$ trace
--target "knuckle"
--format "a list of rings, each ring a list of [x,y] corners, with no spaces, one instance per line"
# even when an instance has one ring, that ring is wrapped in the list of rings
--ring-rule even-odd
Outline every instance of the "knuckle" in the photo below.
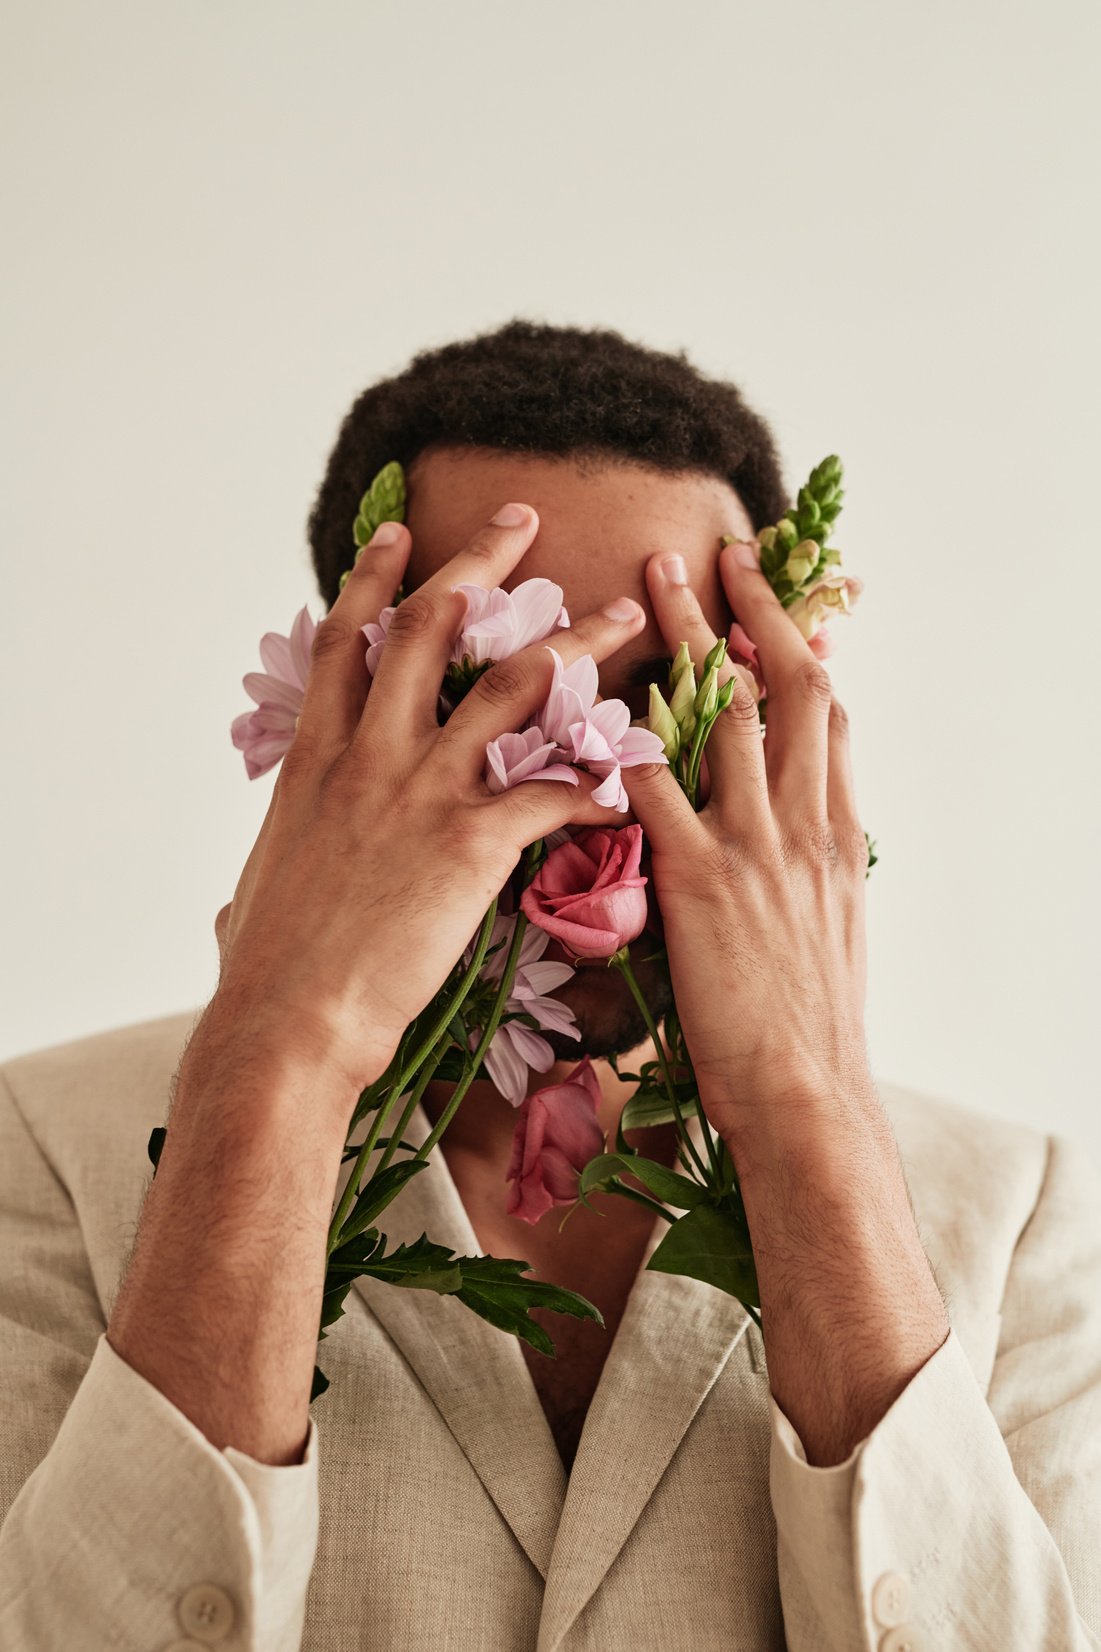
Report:
[[[359,634],[358,629],[334,612],[321,621],[316,630],[311,649],[311,661],[320,662],[334,655],[339,656],[347,652],[353,641]]]
[[[442,604],[433,594],[426,592],[417,592],[406,598],[399,604],[391,618],[387,638],[387,643],[396,638],[400,642],[417,641],[438,627],[442,613]]]
[[[473,692],[491,705],[497,706],[511,703],[520,697],[529,685],[530,675],[529,671],[515,656],[495,663],[477,679]]]
[[[829,708],[833,698],[831,677],[825,667],[814,658],[802,663],[795,672],[794,685],[801,696],[809,703],[820,709]]]
[[[841,862],[841,851],[832,822],[815,817],[801,821],[792,827],[785,844],[785,860],[789,863],[831,868]]]
[[[723,715],[729,717],[735,722],[755,731],[760,728],[760,716],[758,703],[740,676],[735,673],[733,680],[735,684],[732,696]]]

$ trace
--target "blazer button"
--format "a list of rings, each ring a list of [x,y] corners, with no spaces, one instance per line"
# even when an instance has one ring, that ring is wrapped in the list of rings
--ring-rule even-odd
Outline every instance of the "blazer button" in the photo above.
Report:
[[[926,1639],[919,1631],[911,1626],[903,1624],[888,1629],[879,1642],[879,1652],[928,1652]]]
[[[908,1577],[896,1572],[888,1572],[881,1575],[874,1585],[871,1596],[872,1611],[877,1623],[883,1626],[895,1626],[903,1622],[910,1604],[911,1587]]]
[[[214,1584],[199,1584],[188,1590],[181,1598],[178,1605],[179,1621],[186,1634],[204,1646],[221,1642],[230,1634],[236,1614],[233,1601],[226,1591]]]

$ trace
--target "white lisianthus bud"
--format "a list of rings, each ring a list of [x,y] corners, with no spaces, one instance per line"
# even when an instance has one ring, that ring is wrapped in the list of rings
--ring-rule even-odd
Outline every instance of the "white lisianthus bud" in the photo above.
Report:
[[[705,722],[713,718],[717,710],[718,690],[718,666],[712,666],[707,672],[695,697],[694,710],[698,721]]]
[[[863,582],[855,577],[837,573],[822,577],[785,609],[802,634],[808,641],[815,635],[821,624],[835,613],[849,613],[863,588]]]
[[[662,741],[665,755],[671,765],[675,762],[680,750],[680,733],[677,723],[656,684],[652,683],[649,686],[649,709],[644,725]]]
[[[697,689],[693,668],[689,657],[686,667],[676,675],[676,661],[674,667],[675,686],[669,703],[671,713],[680,731],[682,741],[686,743],[691,739],[696,723],[694,705]]]

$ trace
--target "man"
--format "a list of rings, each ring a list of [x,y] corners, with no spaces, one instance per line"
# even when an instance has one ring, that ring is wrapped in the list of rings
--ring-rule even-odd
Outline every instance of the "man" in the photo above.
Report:
[[[744,545],[786,505],[770,434],[734,391],[616,335],[518,324],[416,359],[406,373],[360,397],[341,430],[309,527],[325,602],[299,726],[233,901],[218,914],[220,984],[203,1013],[123,1029],[6,1064],[2,1446],[9,1510],[0,1537],[0,1643],[6,1648],[337,1649],[826,1648],[1084,1648],[1101,1646],[1101,1245],[1097,1177],[1067,1142],[872,1081],[864,1044],[863,835],[855,808],[844,712]],[[736,1162],[754,1238],[763,1332],[734,1299],[695,1280],[645,1270],[659,1234],[646,1211],[610,1198],[527,1228],[502,1213],[514,1114],[486,1080],[474,1085],[424,1174],[385,1212],[387,1236],[515,1257],[597,1303],[606,1326],[543,1317],[559,1352],[548,1362],[446,1298],[361,1280],[323,1351],[332,1389],[307,1413],[329,1218],[351,1106],[444,977],[526,843],[561,826],[640,821],[680,1010],[707,1114]],[[542,575],[561,583],[573,625],[560,648],[598,660],[602,693],[644,710],[645,684],[684,636],[698,662],[736,617],[758,648],[770,699],[766,740],[744,683],[708,743],[712,797],[696,818],[661,766],[624,771],[626,816],[591,803],[591,776],[574,789],[535,780],[492,799],[476,777],[483,744],[535,707],[550,670],[540,645],[487,672],[442,730],[431,713],[465,580],[490,586]],[[540,1088],[590,1052],[601,1076],[600,1125],[612,1132],[629,1091],[601,1056],[653,1053],[617,975],[585,967],[560,991],[581,1028]],[[406,528],[371,543],[338,597],[358,496],[384,462],[398,458],[410,481]],[[361,633],[404,578],[406,593],[369,689]],[[143,1153],[177,1067],[168,1137],[151,1192]],[[423,1142],[449,1092],[428,1089],[406,1136]],[[671,1162],[670,1131],[632,1138]]]

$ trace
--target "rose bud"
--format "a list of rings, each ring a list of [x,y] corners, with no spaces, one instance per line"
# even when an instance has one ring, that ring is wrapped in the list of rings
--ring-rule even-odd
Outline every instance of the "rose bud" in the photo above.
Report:
[[[528,920],[558,940],[576,958],[607,959],[642,932],[647,920],[646,877],[638,875],[644,834],[637,823],[618,829],[597,827],[581,832],[549,853],[530,885],[521,893],[520,905]]]

